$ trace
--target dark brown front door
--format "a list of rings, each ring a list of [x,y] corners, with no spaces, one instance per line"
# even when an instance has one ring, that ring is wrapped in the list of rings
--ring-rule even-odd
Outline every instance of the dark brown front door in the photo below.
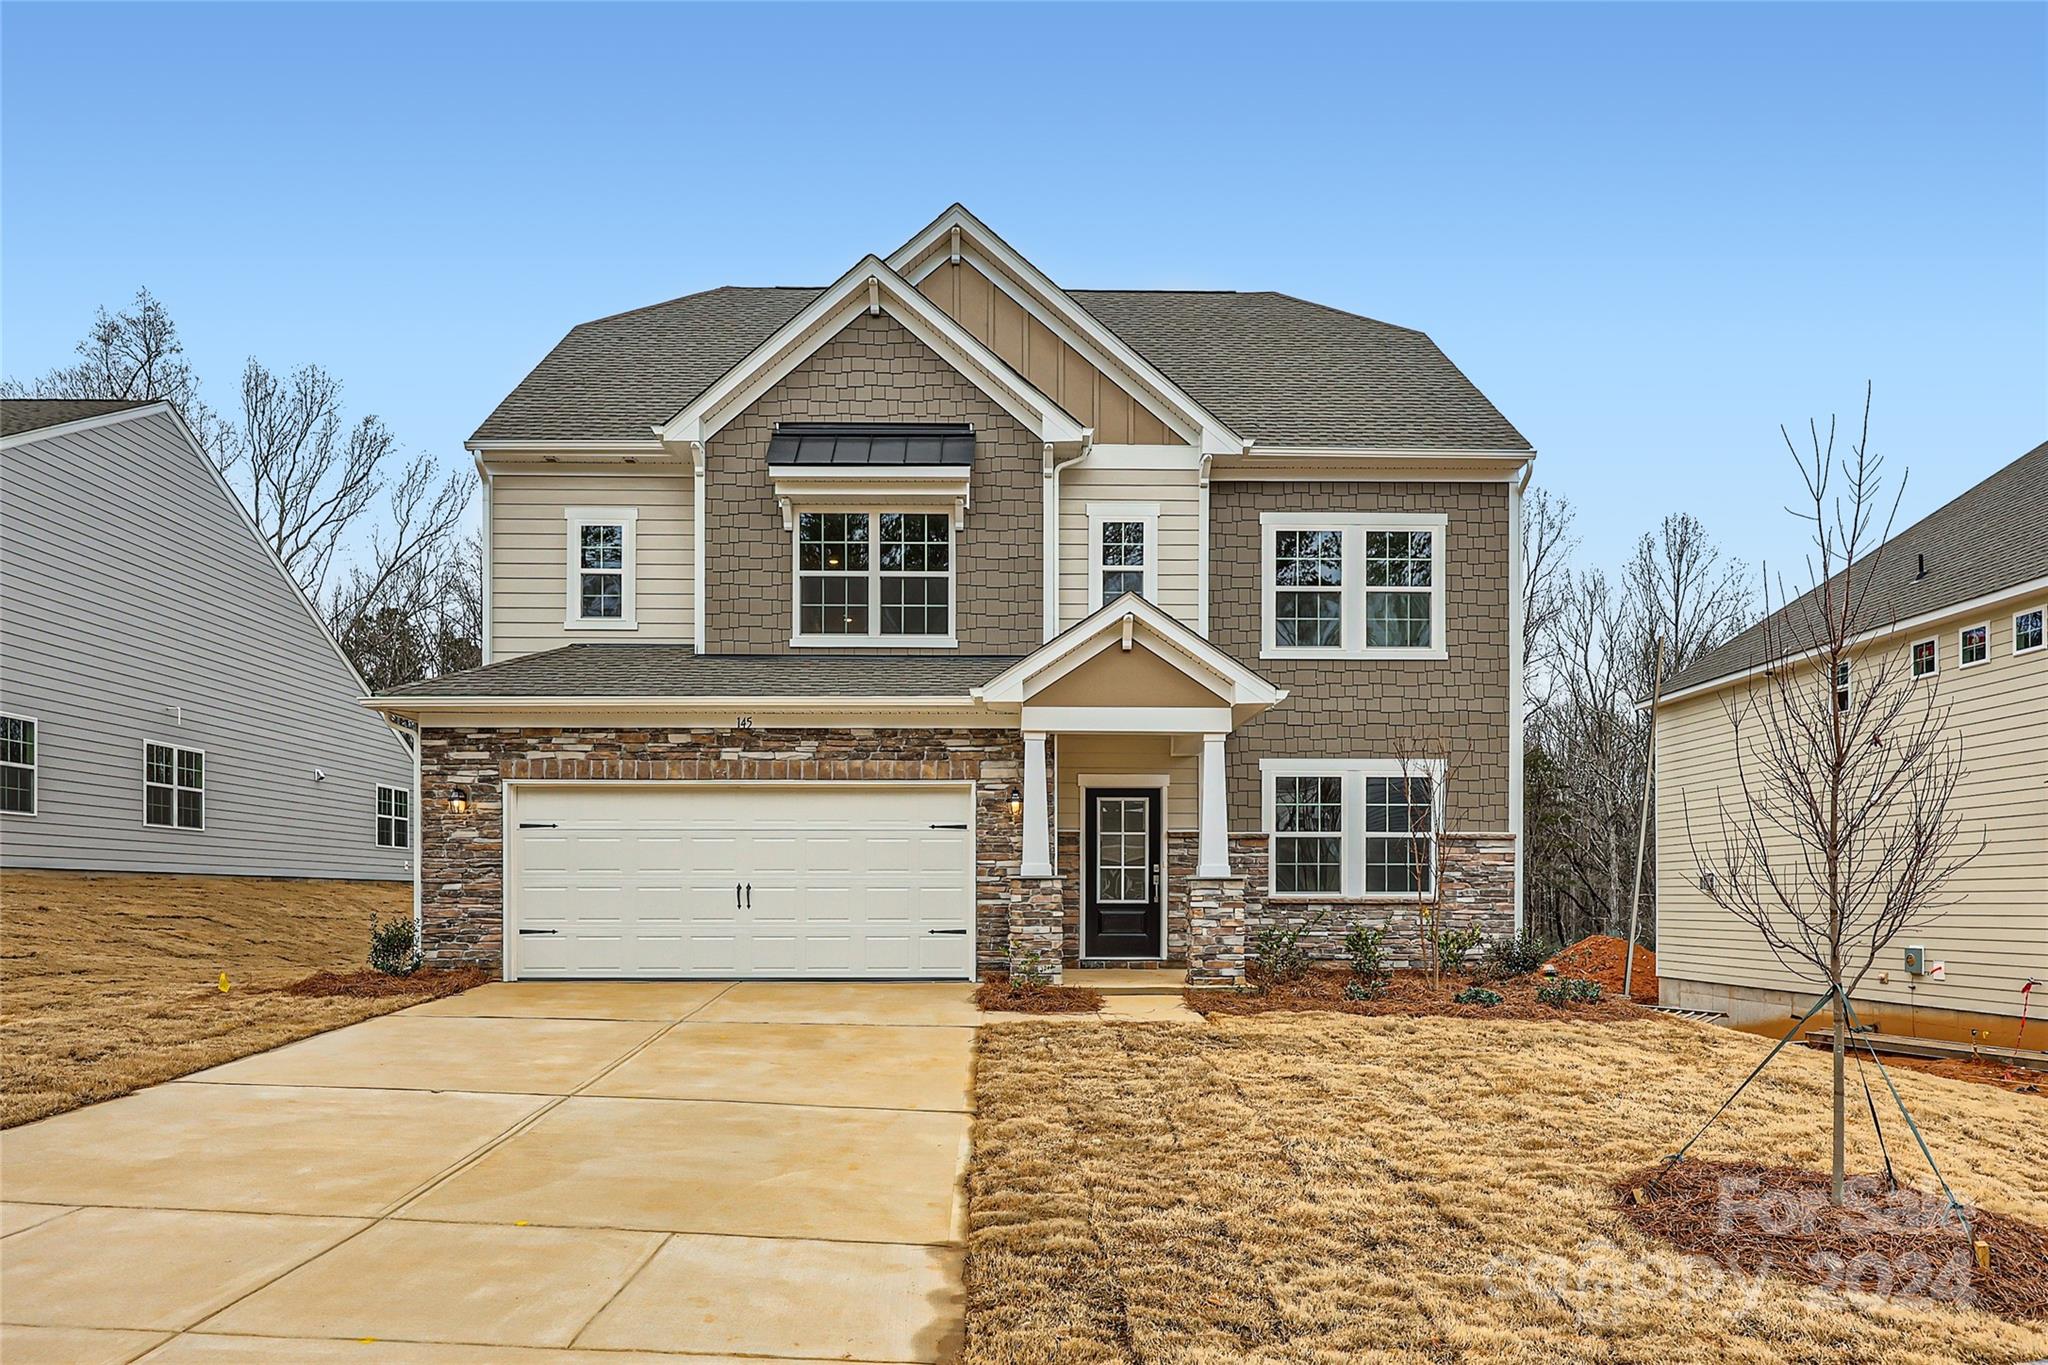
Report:
[[[1084,838],[1086,884],[1083,956],[1093,958],[1155,958],[1160,955],[1162,915],[1161,806],[1158,789],[1093,789],[1087,789]]]

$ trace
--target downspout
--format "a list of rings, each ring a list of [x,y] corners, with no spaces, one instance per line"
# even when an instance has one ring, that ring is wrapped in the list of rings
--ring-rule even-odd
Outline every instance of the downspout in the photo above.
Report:
[[[472,453],[482,488],[480,554],[482,623],[480,644],[480,662],[487,665],[492,662],[493,616],[493,565],[492,546],[494,535],[493,478],[480,453]]]
[[[1198,462],[1198,575],[1197,632],[1206,640],[1209,636],[1210,602],[1210,475],[1213,454],[1203,453]]]
[[[1094,445],[1094,428],[1083,430],[1079,453],[1064,462],[1054,462],[1054,444],[1048,441],[1043,448],[1044,483],[1043,532],[1043,605],[1044,618],[1043,639],[1050,640],[1059,633],[1059,476],[1062,471],[1087,458]]]
[[[706,491],[705,487],[706,451],[703,441],[691,441],[689,445],[691,454],[693,489],[692,558],[693,562],[693,597],[692,601],[693,649],[701,657],[706,651],[705,566],[706,562],[705,541]]]
[[[1509,829],[1514,838],[1513,903],[1513,927],[1518,938],[1525,930],[1525,916],[1524,780],[1525,750],[1524,645],[1523,558],[1522,499],[1533,475],[1533,464],[1528,464],[1509,498],[1510,534],[1509,630],[1510,636],[1509,677]]]

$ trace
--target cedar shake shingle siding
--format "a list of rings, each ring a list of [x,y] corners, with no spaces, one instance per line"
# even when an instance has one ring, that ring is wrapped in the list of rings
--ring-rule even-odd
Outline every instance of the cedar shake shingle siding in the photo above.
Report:
[[[1449,762],[1447,829],[1497,831],[1508,829],[1510,513],[1508,485],[1498,483],[1218,482],[1211,485],[1211,641],[1291,693],[1286,701],[1231,735],[1227,744],[1231,830],[1262,830],[1259,759],[1279,757],[1445,757]],[[1261,513],[1298,512],[1442,512],[1450,518],[1445,551],[1447,660],[1262,659]]]
[[[891,317],[862,315],[806,360],[708,442],[706,479],[706,648],[709,653],[788,653],[793,627],[791,574],[792,532],[784,528],[768,474],[767,447],[777,421],[966,422],[977,435],[969,512],[955,535],[955,622],[960,649],[971,654],[1023,654],[1036,647],[1042,636],[1042,516],[1040,458],[1035,437]],[[880,638],[864,648],[878,653],[889,649]]]

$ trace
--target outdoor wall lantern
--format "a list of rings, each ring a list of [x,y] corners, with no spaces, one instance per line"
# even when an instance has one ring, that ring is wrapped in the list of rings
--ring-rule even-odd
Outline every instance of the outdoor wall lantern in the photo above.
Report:
[[[1019,788],[1014,786],[1010,790],[1008,797],[1009,812],[1013,819],[1020,819],[1022,812],[1022,796]]]
[[[458,815],[466,813],[469,805],[468,793],[465,788],[457,787],[451,791],[450,802],[451,810]]]

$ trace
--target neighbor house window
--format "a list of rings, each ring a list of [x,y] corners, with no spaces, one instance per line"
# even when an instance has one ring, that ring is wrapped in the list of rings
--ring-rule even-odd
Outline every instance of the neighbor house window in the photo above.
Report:
[[[2020,654],[2042,649],[2044,641],[2044,609],[2037,608],[2014,615],[2013,620],[2013,653]]]
[[[405,788],[380,785],[376,788],[376,833],[378,847],[410,848],[410,792]]]
[[[1265,816],[1270,834],[1270,893],[1277,896],[1326,896],[1365,897],[1428,894],[1433,890],[1436,846],[1442,803],[1440,760],[1329,759],[1265,759],[1260,762]]]
[[[1843,660],[1836,664],[1834,683],[1834,692],[1835,708],[1838,713],[1846,713],[1852,708],[1851,666],[1849,661]]]
[[[1445,657],[1445,515],[1404,513],[1268,513],[1261,516],[1265,597],[1264,652],[1282,657],[1317,655],[1360,658]]]
[[[796,528],[796,639],[797,643],[860,642],[873,639],[950,644],[952,617],[952,533],[950,516],[937,512],[800,512]]]
[[[574,629],[636,629],[636,566],[637,514],[634,508],[567,508],[567,609],[564,626]]]
[[[1158,543],[1159,508],[1156,504],[1120,503],[1088,503],[1087,510],[1091,551],[1089,611],[1093,611],[1125,594],[1132,593],[1157,601]]]
[[[145,823],[152,826],[196,830],[204,829],[204,751],[154,743],[145,743]]]
[[[37,723],[34,719],[12,716],[0,716],[0,813],[31,815],[36,813],[37,742]]]
[[[1960,633],[1959,660],[1960,666],[1967,667],[1982,663],[1988,658],[1989,625],[1985,624],[1963,629]]]
[[[1916,643],[1912,646],[1911,667],[1912,675],[1915,679],[1935,676],[1938,670],[1938,640],[1931,638]]]

